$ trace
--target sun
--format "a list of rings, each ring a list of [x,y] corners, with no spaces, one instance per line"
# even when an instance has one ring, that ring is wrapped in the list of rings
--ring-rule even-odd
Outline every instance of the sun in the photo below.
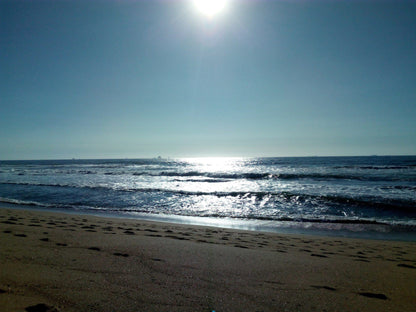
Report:
[[[208,17],[211,18],[223,12],[226,8],[228,4],[229,0],[194,0],[192,1],[195,7],[199,12]]]

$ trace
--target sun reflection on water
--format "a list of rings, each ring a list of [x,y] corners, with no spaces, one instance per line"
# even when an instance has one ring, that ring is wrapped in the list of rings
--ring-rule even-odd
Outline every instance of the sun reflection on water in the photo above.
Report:
[[[180,159],[186,164],[185,168],[184,176],[177,180],[176,189],[189,192],[206,193],[204,194],[236,192],[250,189],[254,191],[258,188],[253,185],[253,181],[249,181],[242,179],[228,178],[231,176],[240,173],[249,160],[245,158],[217,157],[203,157],[199,158],[192,158]],[[185,173],[195,173],[190,177]]]
[[[195,167],[199,171],[212,172],[216,172],[229,173],[237,171],[243,167],[246,162],[246,158],[236,157],[201,157],[199,158],[186,158],[182,160],[186,162],[190,165]]]

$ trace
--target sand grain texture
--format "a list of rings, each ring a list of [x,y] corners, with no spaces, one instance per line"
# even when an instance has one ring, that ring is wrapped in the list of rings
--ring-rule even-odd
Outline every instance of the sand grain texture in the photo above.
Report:
[[[291,311],[413,311],[416,304],[416,243],[317,237],[297,235],[284,235],[133,220],[116,219],[1,208],[0,216],[0,311],[25,311],[32,306],[43,305],[52,311]]]

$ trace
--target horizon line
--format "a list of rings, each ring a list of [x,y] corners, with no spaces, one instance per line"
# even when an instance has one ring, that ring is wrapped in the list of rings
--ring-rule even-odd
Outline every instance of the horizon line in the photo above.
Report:
[[[93,157],[79,158],[75,157],[69,158],[55,158],[17,159],[0,159],[0,162],[15,161],[53,161],[90,160],[136,160],[143,159],[150,160],[154,159],[165,160],[184,159],[191,158],[243,158],[249,159],[262,158],[324,158],[334,158],[357,157],[416,157],[416,154],[371,154],[369,155],[314,155],[292,156],[172,156],[162,157],[164,156],[144,157],[107,157],[101,158]]]

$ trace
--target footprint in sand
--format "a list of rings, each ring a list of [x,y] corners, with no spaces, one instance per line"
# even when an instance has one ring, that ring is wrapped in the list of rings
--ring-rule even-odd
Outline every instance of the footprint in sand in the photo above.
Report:
[[[164,237],[171,238],[181,240],[190,240],[187,238],[181,237],[179,236],[171,235],[167,235]]]
[[[156,230],[150,229],[146,229],[143,231],[150,232],[159,232]],[[168,232],[167,230],[166,232]],[[171,230],[170,232],[172,232]]]
[[[156,234],[147,234],[144,236],[153,237],[162,237],[162,235]]]
[[[125,257],[129,257],[129,255],[127,254],[120,253],[116,252],[118,253],[113,253],[113,255],[118,256]]]
[[[0,223],[12,225],[16,225],[17,223],[12,221],[6,220],[7,221],[3,221]]]
[[[362,292],[358,293],[359,295],[371,298],[379,299],[383,300],[387,300],[388,299],[386,295],[382,294],[373,293],[367,292]]]
[[[25,308],[25,311],[30,312],[58,312],[60,311],[56,308],[52,306],[49,306],[45,304],[41,303],[42,304],[33,305],[35,306],[30,306]]]
[[[87,249],[91,250],[96,251],[100,251],[102,250],[98,247],[90,247]]]
[[[248,247],[246,246],[241,245],[237,244],[235,245],[234,246],[234,247],[243,248],[244,249],[248,249]]]
[[[311,287],[318,289],[323,289],[332,291],[336,291],[338,289],[328,286],[323,286],[315,285],[311,285]]]
[[[398,267],[410,268],[411,269],[416,269],[416,266],[411,265],[407,264],[397,264]]]

